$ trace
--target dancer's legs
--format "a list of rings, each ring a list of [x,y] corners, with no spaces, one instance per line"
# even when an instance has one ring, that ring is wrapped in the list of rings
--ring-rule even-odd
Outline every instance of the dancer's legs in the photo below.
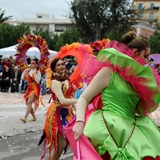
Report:
[[[34,94],[32,94],[32,96],[28,98],[26,105],[27,105],[26,112],[24,117],[26,120],[29,114],[30,112],[33,117],[34,119],[35,117],[35,115],[33,111],[32,104],[35,100],[36,98]]]
[[[34,117],[32,118],[36,120],[36,117],[33,111],[32,104],[36,99],[37,98],[33,93],[32,96],[28,98],[26,105],[27,105],[25,114],[24,118],[20,119],[25,123],[27,118],[29,114],[30,113],[32,113],[30,114]]]
[[[52,160],[59,160],[60,157],[63,152],[64,148],[65,150],[66,145],[66,141],[62,136],[62,135],[58,133],[58,156],[53,150],[53,155]]]

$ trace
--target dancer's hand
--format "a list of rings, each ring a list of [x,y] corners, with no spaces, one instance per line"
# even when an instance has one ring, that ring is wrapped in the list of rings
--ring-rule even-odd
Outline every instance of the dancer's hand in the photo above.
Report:
[[[72,129],[74,133],[74,138],[76,142],[81,136],[83,132],[84,128],[84,122],[80,121],[76,122],[76,123],[73,128],[74,129]]]
[[[29,73],[30,69],[28,68],[24,70],[25,74]]]

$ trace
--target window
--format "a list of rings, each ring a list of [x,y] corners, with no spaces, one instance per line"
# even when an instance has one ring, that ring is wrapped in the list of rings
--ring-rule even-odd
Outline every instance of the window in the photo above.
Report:
[[[150,5],[150,9],[154,9],[154,3],[151,3]]]
[[[38,18],[42,18],[42,16],[38,16]]]
[[[138,10],[142,10],[143,8],[142,3],[139,3],[138,8]]]
[[[151,21],[154,17],[154,14],[152,13],[150,13],[149,18]]]
[[[142,13],[138,13],[138,19],[141,19],[142,17]]]
[[[61,29],[55,29],[55,32],[63,32],[65,30]]]

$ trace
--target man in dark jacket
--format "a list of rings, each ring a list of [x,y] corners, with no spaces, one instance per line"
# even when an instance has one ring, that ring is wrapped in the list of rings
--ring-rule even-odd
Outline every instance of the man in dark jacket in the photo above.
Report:
[[[1,58],[0,61],[0,89],[1,91],[2,78],[2,77],[4,70],[3,65],[1,61]]]
[[[8,92],[10,86],[11,74],[10,69],[7,67],[6,67],[2,75],[2,81],[1,88],[2,92]]]
[[[20,72],[18,67],[16,66],[15,66],[11,76],[11,92],[18,92],[19,90],[19,86],[21,78],[21,72]]]

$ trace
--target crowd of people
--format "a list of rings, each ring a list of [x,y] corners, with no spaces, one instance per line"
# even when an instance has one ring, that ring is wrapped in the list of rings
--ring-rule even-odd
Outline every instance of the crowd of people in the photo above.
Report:
[[[16,65],[16,63],[15,58],[14,60],[12,56],[8,57],[10,58],[4,58],[3,60],[3,56],[0,60],[0,91],[3,92],[8,92],[15,93],[13,92],[21,93],[25,93],[25,92],[27,88],[27,82],[24,78],[22,81],[21,76],[23,72],[20,70],[19,66]],[[75,59],[73,57],[69,56],[70,57],[66,57],[64,61],[65,62],[67,75],[70,76],[74,70],[77,64]],[[41,78],[40,85],[41,83],[41,94],[44,95],[48,93],[49,93],[46,86],[46,74],[43,74]],[[31,61],[29,57],[27,59],[28,64],[30,65]]]
[[[0,60],[0,91],[3,92],[8,92],[15,93],[13,92],[21,93],[25,93],[25,92],[27,88],[27,82],[24,78],[24,80],[21,79],[22,72],[19,67],[19,66],[16,65],[16,61],[10,56],[9,58],[1,59]],[[75,58],[71,56],[69,56],[64,58],[64,62],[66,66],[66,72],[69,77],[73,72],[77,66],[77,63]],[[46,74],[43,74],[40,81],[41,85],[41,94],[44,95],[48,93],[49,93],[46,84]],[[160,76],[160,64],[156,64],[153,58],[148,58],[148,64],[150,67],[155,69],[158,73]],[[28,57],[28,62],[30,65],[30,60]]]
[[[160,76],[160,64],[159,63],[155,63],[155,60],[152,58],[148,58],[148,64],[150,67],[155,69],[158,73]]]
[[[21,71],[17,65],[16,67],[16,63],[15,61],[12,57],[11,55],[10,58],[6,59],[6,58],[4,59],[0,59],[0,91],[3,92],[19,92],[19,89],[20,85],[19,87],[21,80]]]
[[[130,31],[122,36],[121,42],[113,41],[109,41],[105,47],[101,48],[96,56],[92,54],[87,54],[87,49],[83,49],[86,54],[81,71],[81,87],[77,88],[75,81],[70,81],[70,76],[78,66],[76,60],[72,57],[61,58],[59,57],[53,58],[50,63],[49,70],[43,76],[37,68],[38,64],[37,60],[33,59],[27,62],[31,65],[18,75],[17,66],[9,63],[7,68],[2,60],[1,62],[2,70],[3,68],[1,91],[6,91],[5,85],[11,85],[11,92],[13,85],[15,91],[17,88],[16,81],[19,86],[21,80],[26,80],[26,87],[24,97],[26,100],[26,109],[24,117],[20,119],[23,123],[27,123],[27,118],[30,113],[33,117],[30,122],[36,121],[36,117],[35,112],[38,107],[40,98],[40,92],[45,95],[49,89],[46,84],[47,74],[50,70],[50,85],[49,92],[51,96],[51,103],[47,111],[42,135],[38,145],[42,143],[49,149],[49,160],[59,160],[63,152],[66,152],[69,145],[70,145],[74,154],[74,160],[80,160],[81,158],[87,160],[91,159],[94,160],[147,160],[151,159],[160,160],[160,134],[159,129],[155,122],[148,115],[158,107],[160,100],[160,84],[159,80],[160,70],[159,64],[154,64],[154,60],[149,58],[150,52],[150,45],[145,39],[138,37],[134,31]],[[76,93],[85,86],[85,88],[77,97]],[[42,160],[45,155],[45,151],[41,158]],[[82,52],[83,48],[81,45],[80,49]],[[90,152],[85,152],[91,148]],[[7,73],[12,70],[12,73]],[[85,151],[82,154],[81,150]]]

